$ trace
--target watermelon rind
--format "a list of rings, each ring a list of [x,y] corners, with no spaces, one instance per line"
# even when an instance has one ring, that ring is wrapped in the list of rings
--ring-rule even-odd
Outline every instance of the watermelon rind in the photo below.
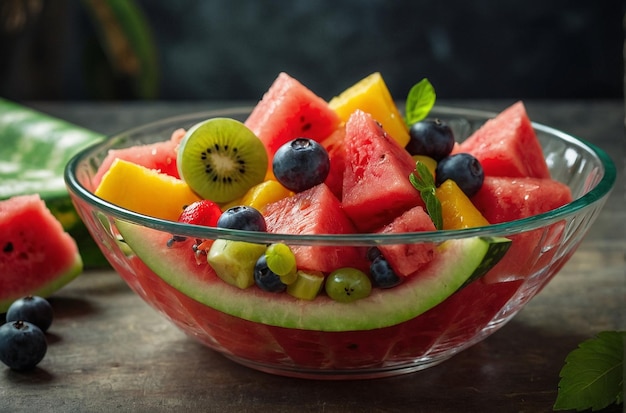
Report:
[[[48,282],[41,285],[37,288],[33,290],[29,290],[27,294],[24,292],[7,296],[0,297],[0,314],[6,312],[11,304],[16,300],[26,295],[33,295],[47,298],[73,280],[82,273],[84,267],[82,257],[77,251],[71,264],[64,271],[52,278]]]
[[[374,289],[369,297],[350,303],[335,302],[323,294],[311,301],[298,299],[286,294],[267,293],[255,287],[242,290],[227,284],[215,276],[210,276],[210,266],[198,266],[193,255],[189,254],[188,263],[181,262],[180,252],[169,252],[166,244],[168,234],[152,229],[119,220],[116,224],[124,240],[134,252],[158,277],[177,290],[195,300],[221,312],[250,321],[274,326],[297,329],[321,331],[344,331],[367,330],[391,326],[411,319],[431,309],[459,290],[476,271],[485,272],[487,261],[493,267],[503,254],[494,254],[493,245],[497,246],[496,250],[501,252],[502,245],[510,241],[504,238],[488,237],[473,237],[446,241],[439,245],[436,257],[417,274],[393,289]]]

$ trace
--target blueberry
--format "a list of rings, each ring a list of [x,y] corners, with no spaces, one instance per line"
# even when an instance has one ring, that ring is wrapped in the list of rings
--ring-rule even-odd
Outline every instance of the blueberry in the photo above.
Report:
[[[324,182],[329,174],[330,168],[330,163],[329,156],[325,148],[317,142],[311,139],[305,138],[297,138],[281,146],[274,155],[272,167],[275,178],[286,188],[295,192],[301,192]]]
[[[280,276],[269,269],[266,259],[266,255],[264,253],[257,261],[254,270],[254,276],[255,284],[264,291],[273,292],[281,292],[285,291],[287,286],[281,280]]]
[[[262,214],[255,208],[248,206],[236,206],[228,209],[222,213],[217,221],[216,226],[220,228],[265,232],[267,228],[265,220]]]
[[[401,283],[401,279],[395,272],[391,267],[387,260],[381,255],[379,255],[371,262],[370,267],[370,273],[374,285],[381,288],[390,288],[395,286]]]
[[[448,179],[452,179],[466,195],[470,198],[477,193],[482,186],[484,179],[484,173],[481,163],[474,157],[467,153],[458,153],[444,158],[438,162],[435,174],[435,185],[439,186]]]
[[[12,321],[0,326],[0,360],[10,368],[16,370],[28,370],[33,368],[42,360],[46,353],[47,349],[47,344],[45,335],[41,329],[35,325],[25,321]]]
[[[375,247],[372,247],[368,249],[366,255],[367,258],[370,262],[375,260],[378,257],[382,255],[382,253],[379,248]]]
[[[437,161],[441,160],[450,154],[454,147],[455,139],[453,132],[450,126],[438,119],[432,120],[425,120],[414,123],[409,130],[410,139],[405,148],[412,155],[422,155],[430,157]]]
[[[47,331],[52,323],[53,317],[53,309],[47,300],[38,296],[27,296],[22,298],[21,298],[12,303],[7,312],[6,317],[6,322],[16,321],[20,320],[29,322],[40,328],[43,332]]]

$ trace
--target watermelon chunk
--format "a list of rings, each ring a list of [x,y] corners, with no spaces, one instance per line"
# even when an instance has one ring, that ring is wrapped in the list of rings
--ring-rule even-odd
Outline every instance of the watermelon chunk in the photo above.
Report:
[[[417,244],[404,244],[382,245],[378,247],[389,264],[397,275],[406,277],[417,271],[434,258],[435,243],[419,243]],[[380,233],[398,233],[428,231],[435,231],[436,229],[430,217],[421,206],[417,206],[405,212],[383,228]]]
[[[488,221],[493,224],[511,221],[543,213],[571,202],[572,198],[570,189],[567,185],[551,179],[528,178],[492,177],[486,176],[482,187],[476,195],[472,197],[472,202]],[[546,266],[547,262],[553,258],[564,232],[564,222],[558,222],[545,228],[510,236],[513,242],[508,253],[484,278],[485,282],[490,283],[515,280],[528,277]]]
[[[58,220],[54,217],[41,198],[37,194],[16,196],[0,202],[0,245],[2,249],[0,255],[0,313],[5,312],[13,301],[26,295],[48,296],[79,275],[82,270],[82,261],[75,241],[66,233]]]
[[[543,153],[540,143],[532,126],[523,103],[519,101],[498,114],[495,118],[489,120],[456,148],[454,152],[463,152],[470,153],[480,161],[486,176],[530,177],[541,178],[549,178],[550,174]]]
[[[328,152],[330,163],[330,168],[328,176],[324,182],[338,199],[342,199],[343,185],[343,178],[345,167],[345,148],[344,144],[345,132],[345,126],[341,126],[329,136],[320,143]]]
[[[168,175],[176,178],[180,178],[177,166],[177,148],[185,133],[184,129],[178,129],[172,134],[171,138],[167,141],[150,144],[132,146],[132,147],[120,149],[111,149],[101,164],[93,179],[93,184],[95,189],[100,183],[103,176],[109,169],[114,160],[119,158]]]
[[[394,139],[387,135],[380,125],[368,113],[358,110],[353,113],[346,124],[345,144],[345,159],[346,167],[344,172],[342,204],[345,211],[360,231],[369,231],[378,229],[387,224],[405,211],[418,205],[424,206],[418,191],[411,184],[408,177],[415,168],[415,162],[409,153],[399,146]]]
[[[339,201],[326,185],[323,183],[310,189],[267,205],[265,212],[265,216],[268,232],[292,234],[339,234],[356,233],[355,227],[343,211]],[[293,245],[291,247],[295,255],[298,268],[305,270],[319,270],[325,272],[329,272],[342,267],[366,268],[365,250],[351,246],[301,246]]]
[[[476,207],[491,224],[501,223],[540,214],[571,202],[572,198],[571,192],[568,186],[555,180],[549,179],[498,177],[486,176],[480,191],[470,199]]]
[[[340,120],[336,113],[329,107],[326,101],[286,73],[280,73],[246,120],[245,125],[255,133],[264,144],[267,150],[270,168],[275,151],[286,142],[299,137],[306,137],[319,142],[331,134],[340,125]]]

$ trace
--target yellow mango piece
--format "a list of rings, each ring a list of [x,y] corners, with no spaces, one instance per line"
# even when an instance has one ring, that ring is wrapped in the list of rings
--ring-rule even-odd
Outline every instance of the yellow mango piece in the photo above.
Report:
[[[243,205],[242,202],[242,198],[238,198],[234,200],[227,203],[219,204],[220,206],[220,208],[223,212],[231,208],[232,207]]]
[[[119,206],[146,215],[164,219],[177,221],[184,207],[202,199],[194,193],[184,181],[128,161],[116,159],[111,165],[109,170],[105,173],[100,184],[96,190],[94,195]]]
[[[340,94],[329,101],[330,108],[334,110],[343,121],[347,121],[351,114],[358,109],[370,114],[373,118],[383,125],[384,130],[398,142],[403,148],[409,141],[409,136],[408,129],[400,112],[392,97],[390,92],[380,73],[375,72],[350,87]]]
[[[443,224],[443,230],[469,228],[489,225],[489,223],[468,198],[453,180],[448,179],[441,184],[436,190],[436,195],[441,204]]]
[[[262,212],[267,204],[274,202],[286,197],[294,195],[294,193],[286,188],[277,181],[273,180],[267,180],[254,186],[246,192],[246,194],[240,199],[240,205],[245,205],[253,207]]]
[[[433,176],[434,178],[437,165],[437,161],[434,159],[430,157],[423,155],[413,155],[412,157],[416,162],[419,161],[426,165],[426,166],[430,172]]]

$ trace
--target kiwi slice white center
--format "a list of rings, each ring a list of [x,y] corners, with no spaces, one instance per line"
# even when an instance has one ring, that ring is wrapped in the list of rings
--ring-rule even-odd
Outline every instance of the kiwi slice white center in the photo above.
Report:
[[[213,118],[197,124],[188,130],[179,147],[177,158],[177,164],[181,178],[201,197],[220,203],[230,202],[242,196],[253,186],[263,181],[267,171],[268,159],[265,147],[255,134],[242,123],[236,120],[228,118]]]

